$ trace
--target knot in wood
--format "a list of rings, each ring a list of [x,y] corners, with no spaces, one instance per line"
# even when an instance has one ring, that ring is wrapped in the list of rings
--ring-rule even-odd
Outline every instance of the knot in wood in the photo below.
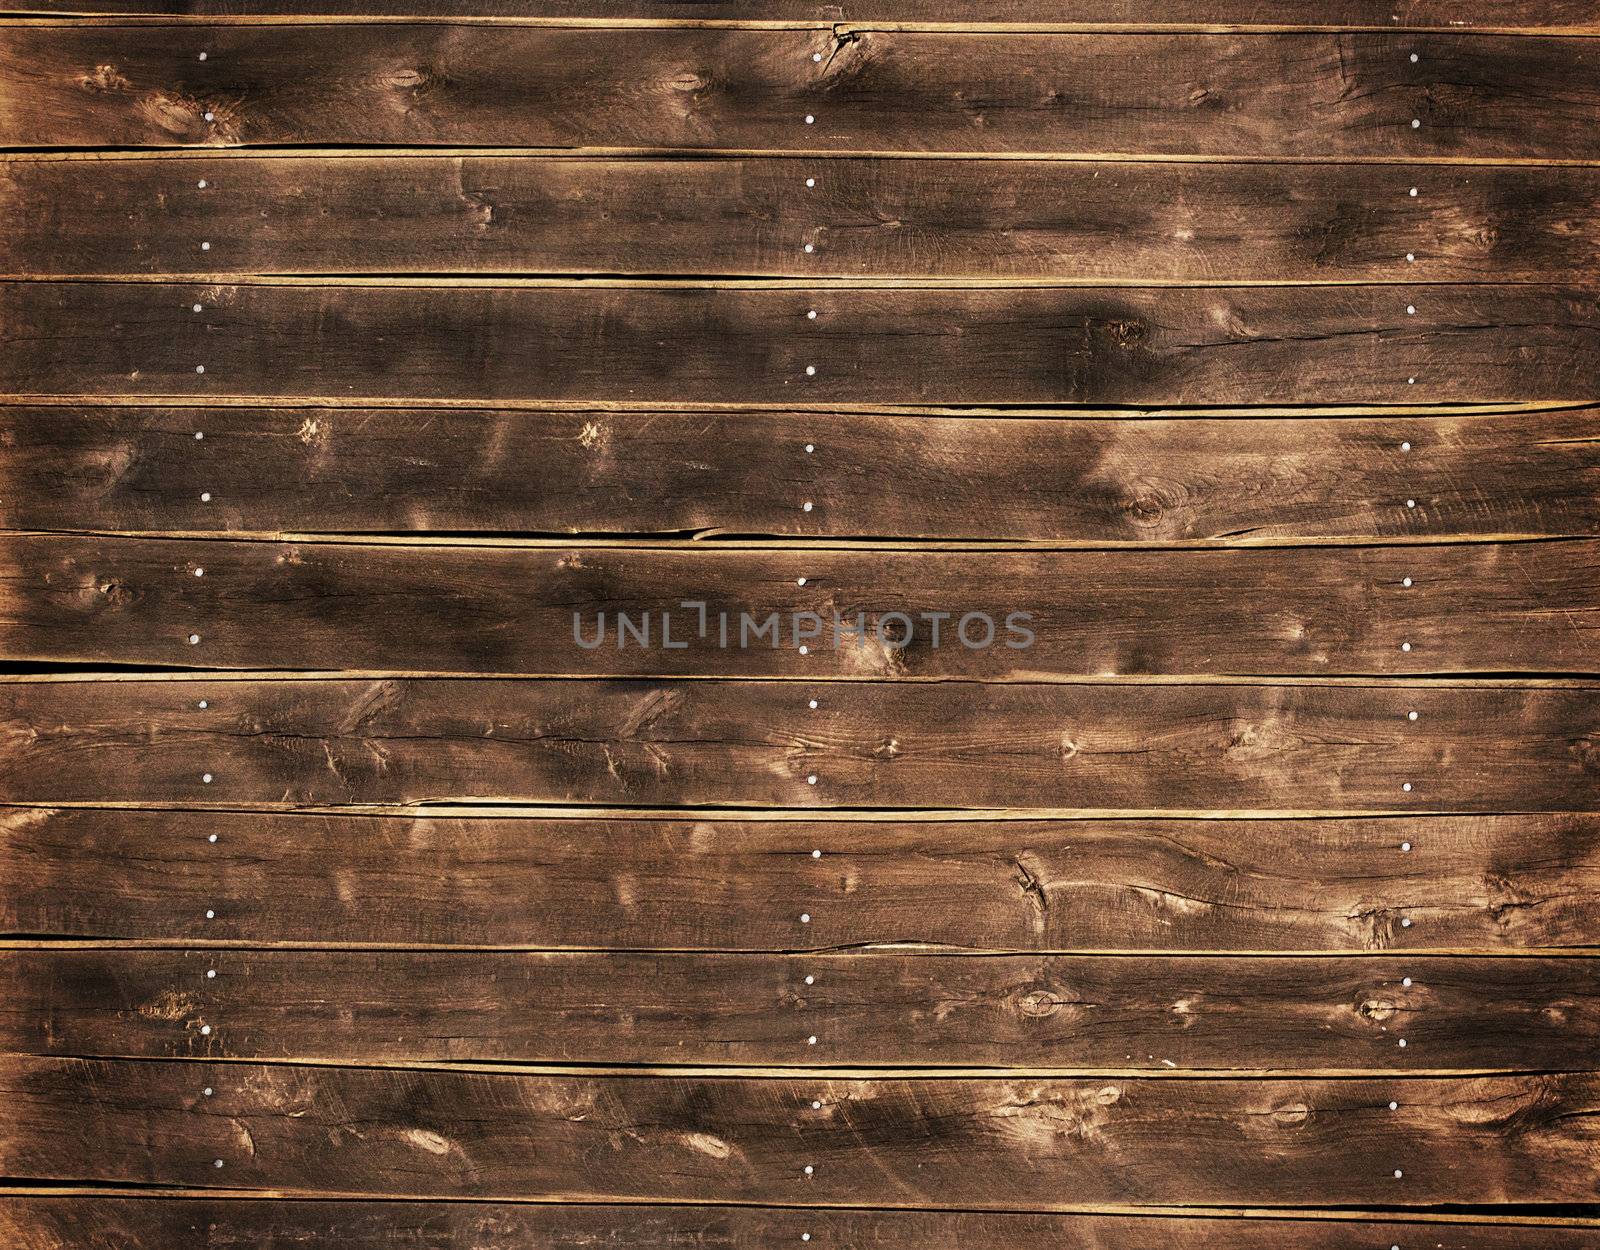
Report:
[[[1033,1018],[1048,1018],[1058,1013],[1066,1003],[1065,997],[1047,988],[1036,988],[1022,995],[1019,1001],[1020,1009],[1024,1015]]]

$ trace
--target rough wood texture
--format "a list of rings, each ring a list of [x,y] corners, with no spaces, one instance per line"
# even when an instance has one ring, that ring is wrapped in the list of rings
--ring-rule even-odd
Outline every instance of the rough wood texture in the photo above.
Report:
[[[1309,157],[1595,158],[1600,144],[1591,116],[1600,104],[1600,52],[1589,39],[1376,33],[1215,35],[1014,34],[1001,38],[952,32],[600,28],[378,23],[339,27],[335,57],[322,24],[13,27],[0,50],[0,145],[89,147],[191,144],[449,144],[579,148],[756,149],[837,153],[902,151]]]
[[[164,15],[315,14],[362,18],[382,15],[580,20],[602,23],[635,20],[766,22],[925,22],[963,28],[991,23],[1012,25],[1129,26],[1144,30],[1170,27],[1203,30],[1226,25],[1275,29],[1353,26],[1403,32],[1415,28],[1538,30],[1596,30],[1600,24],[1587,0],[1497,0],[1480,12],[1464,11],[1457,0],[1341,0],[1313,6],[1275,4],[1257,0],[1171,0],[1155,12],[1139,0],[991,0],[962,6],[954,16],[948,0],[796,0],[762,5],[757,19],[748,4],[716,0],[315,0],[28,0],[27,11]]]
[[[17,536],[0,552],[0,648],[11,661],[202,665],[212,668],[578,675],[765,677],[964,677],[985,680],[1114,675],[1590,673],[1600,670],[1600,543],[1584,540],[1454,546],[1137,552],[863,551],[352,544]]]
[[[988,684],[957,682],[824,682],[434,679],[11,680],[0,684],[0,800],[19,803],[362,804],[464,799],[645,806],[693,805],[1014,809],[1092,812],[1567,812],[1593,809],[1600,770],[1600,712],[1592,685],[1204,684]]]
[[[0,391],[15,396],[179,397],[197,402],[222,397],[503,401],[600,401],[633,404],[1249,404],[1593,401],[1600,372],[1600,303],[1582,287],[1336,287],[1307,291],[1282,287],[1070,289],[859,289],[565,284],[506,286],[265,284],[227,285],[26,281],[0,284],[0,315],[8,350],[0,357]]]
[[[323,532],[658,533],[1044,540],[1067,543],[1242,543],[1327,539],[1600,535],[1600,412],[1594,409],[1447,417],[1131,420],[838,413],[585,412],[0,406],[0,525],[22,530]],[[796,496],[815,502],[811,513],[795,507]]]
[[[1593,1198],[1593,1139],[1586,1127],[1600,1109],[1600,1080],[1590,1073],[1462,1079],[1303,1080],[1146,1078],[925,1080],[595,1077],[8,1057],[0,1060],[0,1087],[13,1124],[0,1141],[0,1168],[20,1180],[131,1182],[329,1195],[534,1197],[576,1200],[713,1201],[970,1209],[1058,1210],[1105,1204],[1295,1205],[1584,1202]]]
[[[165,1250],[191,1242],[203,1229],[207,1247],[288,1250],[323,1245],[353,1250],[390,1250],[399,1243],[413,1250],[592,1250],[597,1246],[625,1246],[645,1250],[681,1250],[686,1244],[705,1250],[791,1250],[809,1233],[812,1244],[827,1246],[917,1247],[921,1250],[1095,1250],[1209,1250],[1221,1243],[1233,1250],[1370,1250],[1377,1245],[1426,1245],[1431,1250],[1591,1250],[1598,1225],[1568,1226],[1536,1220],[1469,1223],[1363,1217],[1323,1219],[1168,1217],[756,1208],[706,1206],[499,1204],[471,1202],[314,1201],[138,1197],[29,1197],[0,1198],[0,1234],[14,1250],[85,1250],[106,1245],[122,1250]]]
[[[1600,958],[1404,958],[1017,956],[888,954],[753,954],[51,951],[0,951],[0,1050],[52,1056],[350,1061],[459,1061],[610,1064],[1233,1071],[1578,1071],[1590,1064],[1600,1021]]]
[[[1592,815],[1289,821],[1145,820],[1052,821],[541,819],[13,809],[0,812],[0,931],[15,936],[146,941],[383,943],[494,946],[780,950],[844,948],[891,943],[988,950],[1333,951],[1600,947],[1600,818]]]
[[[596,274],[946,277],[1140,282],[1581,281],[1600,264],[1600,170],[1580,167],[1445,167],[1421,165],[1229,164],[833,159],[606,159],[447,155],[229,156],[207,154],[111,160],[16,157],[0,162],[0,210],[15,224],[0,241],[0,273],[13,276],[140,275],[213,279],[219,274]]]

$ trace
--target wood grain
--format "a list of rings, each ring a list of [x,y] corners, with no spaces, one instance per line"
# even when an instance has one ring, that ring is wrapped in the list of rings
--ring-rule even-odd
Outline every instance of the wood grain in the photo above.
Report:
[[[1600,543],[1583,540],[1453,546],[1138,552],[838,551],[535,546],[514,548],[17,536],[0,553],[0,649],[11,661],[205,665],[212,668],[568,675],[798,677],[955,677],[1019,681],[1061,676],[1595,672],[1600,669]]]
[[[568,284],[504,286],[265,284],[233,285],[24,281],[0,284],[0,314],[8,350],[0,357],[0,390],[17,397],[321,398],[353,404],[369,399],[700,404],[1288,404],[1593,401],[1600,372],[1600,303],[1583,287],[1320,287],[1314,300],[1295,288],[950,289],[780,288]]]
[[[996,951],[1262,951],[1505,950],[1600,946],[1600,915],[1589,903],[1600,888],[1600,817],[1581,815],[1290,821],[802,819],[391,817],[126,810],[11,809],[0,811],[0,932],[44,938],[211,944],[296,942],[646,949],[826,950],[889,944]]]
[[[1600,1018],[1600,958],[1402,958],[1023,956],[816,954],[152,951],[10,951],[0,952],[0,1050],[53,1056],[384,1062],[452,1061],[603,1064],[1231,1071],[1580,1071],[1590,1063]]]
[[[203,16],[314,14],[366,18],[382,15],[588,21],[603,24],[645,19],[649,21],[761,23],[848,22],[931,23],[963,29],[997,23],[1006,25],[1127,26],[1145,30],[1171,28],[1208,30],[1222,25],[1279,29],[1355,26],[1402,32],[1412,29],[1596,30],[1595,13],[1585,0],[1500,0],[1480,14],[1462,10],[1453,0],[1341,0],[1312,7],[1287,7],[1258,0],[1172,0],[1155,13],[1135,0],[988,0],[953,11],[947,0],[803,0],[763,5],[757,22],[748,5],[723,0],[452,0],[153,0],[30,0],[27,11]]]
[[[1466,416],[1132,419],[809,412],[645,412],[0,406],[0,526],[26,530],[360,533],[393,531],[737,535],[1037,540],[1064,543],[1244,543],[1328,539],[1428,540],[1447,537],[1600,535],[1600,417],[1595,409]]]
[[[1324,34],[1013,34],[1003,38],[949,32],[560,27],[377,23],[340,26],[334,57],[325,25],[31,25],[12,28],[0,53],[0,145],[16,147],[283,144],[495,145],[546,148],[652,148],[851,152],[950,152],[1311,157],[1593,159],[1600,146],[1591,118],[1600,100],[1600,52],[1586,39],[1383,32]]]
[[[1178,1250],[1205,1250],[1222,1242],[1233,1250],[1370,1250],[1374,1246],[1425,1244],[1433,1250],[1586,1250],[1598,1226],[1485,1218],[1475,1222],[1357,1216],[1324,1219],[1210,1217],[1203,1211],[1183,1217],[755,1208],[727,1206],[575,1205],[465,1202],[321,1201],[144,1197],[30,1196],[0,1198],[0,1232],[16,1250],[83,1250],[112,1243],[122,1250],[169,1250],[204,1230],[210,1247],[299,1250],[309,1245],[335,1245],[351,1250],[391,1250],[399,1238],[415,1250],[583,1250],[612,1245],[651,1250],[680,1250],[685,1243],[708,1250],[788,1249],[809,1233],[814,1244],[838,1246],[914,1246],[928,1250],[1089,1250],[1144,1250],[1156,1244]]]
[[[1004,809],[1085,812],[1556,812],[1593,810],[1600,767],[1600,717],[1592,685],[1205,684],[988,684],[957,682],[821,682],[429,679],[205,680],[14,680],[0,683],[0,800],[21,803],[391,804],[453,799],[571,804]]]
[[[0,1060],[0,1085],[12,1120],[0,1143],[0,1165],[18,1181],[128,1182],[328,1195],[530,1197],[586,1201],[708,1201],[962,1209],[1061,1210],[1104,1204],[1293,1205],[1584,1202],[1593,1197],[1592,1138],[1585,1127],[1600,1100],[1600,1081],[1592,1074],[1435,1079],[1307,1080],[1141,1078],[881,1080],[564,1076],[10,1057]]]
[[[956,278],[1154,283],[1301,282],[1583,281],[1600,263],[1600,170],[1578,167],[1178,163],[911,159],[600,159],[438,154],[229,156],[209,153],[118,159],[16,156],[0,162],[0,208],[15,224],[0,241],[0,274],[12,276],[179,276],[207,282],[221,274],[589,274]]]

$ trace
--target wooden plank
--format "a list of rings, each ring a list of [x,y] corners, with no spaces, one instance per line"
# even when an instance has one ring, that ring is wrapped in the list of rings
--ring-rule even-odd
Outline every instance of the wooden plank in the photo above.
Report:
[[[1011,956],[893,954],[732,954],[11,950],[0,952],[0,1050],[52,1056],[395,1062],[451,1061],[600,1064],[1197,1071],[1446,1072],[1581,1070],[1591,1061],[1600,1018],[1600,958],[1562,958]]]
[[[1590,540],[1416,547],[1328,547],[1174,551],[905,551],[284,543],[16,535],[0,551],[0,652],[12,661],[206,665],[213,668],[569,675],[799,677],[963,677],[994,681],[1122,674],[1575,673],[1600,671],[1600,543]]]
[[[1408,291],[1391,285],[1304,289],[1282,287],[1069,289],[897,289],[557,284],[420,286],[396,283],[356,286],[290,282],[231,285],[25,281],[0,284],[0,314],[11,348],[0,357],[0,390],[13,396],[177,397],[192,402],[229,397],[559,402],[581,400],[629,404],[1212,404],[1592,402],[1600,374],[1600,309],[1588,288],[1450,286]]]
[[[390,23],[344,25],[332,57],[325,25],[24,25],[11,28],[0,51],[0,144],[16,147],[212,144],[487,144],[549,148],[668,148],[847,152],[958,152],[1311,157],[1591,159],[1600,154],[1600,137],[1589,123],[1600,98],[1600,52],[1586,39],[1380,32],[1230,35],[1134,34],[1013,34],[1004,38],[948,32],[500,26]]]
[[[936,821],[915,818],[766,820],[622,818],[392,817],[121,810],[0,809],[0,932],[34,937],[199,944],[294,942],[718,950],[843,949],[889,943],[995,951],[1265,951],[1500,950],[1600,946],[1600,818],[1592,815],[1291,821],[1250,820]]]
[[[947,539],[1000,538],[1068,543],[1244,543],[1332,539],[1600,535],[1600,409],[1468,416],[1297,418],[1084,419],[820,412],[585,412],[0,406],[0,527],[27,530],[357,533],[395,531],[832,536]],[[793,506],[796,493],[815,503],[811,512]]]
[[[249,1246],[259,1250],[299,1250],[308,1245],[336,1245],[347,1250],[389,1250],[400,1241],[416,1250],[590,1250],[596,1246],[626,1246],[646,1250],[680,1250],[686,1243],[707,1250],[773,1250],[809,1241],[823,1246],[915,1246],[927,1250],[1041,1250],[1045,1247],[1144,1250],[1156,1244],[1178,1250],[1205,1250],[1223,1239],[1230,1250],[1370,1250],[1374,1246],[1426,1244],[1432,1250],[1588,1250],[1598,1225],[1573,1221],[1405,1217],[1247,1218],[1201,1212],[1183,1216],[870,1211],[719,1206],[586,1205],[461,1202],[307,1201],[236,1198],[62,1195],[0,1198],[0,1233],[15,1250],[83,1250],[112,1244],[123,1250],[170,1250],[204,1230],[216,1246]]]
[[[1587,1128],[1600,1102],[1600,1080],[1590,1073],[1453,1079],[1309,1080],[1143,1078],[870,1080],[534,1075],[166,1061],[99,1061],[5,1057],[0,1072],[11,1123],[0,1141],[0,1165],[18,1181],[128,1182],[326,1195],[525,1197],[586,1201],[706,1201],[972,1209],[1061,1210],[1108,1204],[1294,1205],[1584,1202],[1593,1193]]]
[[[1353,26],[1394,31],[1433,28],[1463,29],[1592,31],[1598,29],[1593,8],[1583,0],[1499,0],[1483,13],[1464,12],[1454,0],[1338,0],[1312,8],[1275,5],[1256,0],[1172,0],[1154,13],[1136,0],[992,0],[954,7],[946,0],[800,0],[763,6],[755,19],[748,5],[720,0],[449,0],[257,0],[241,5],[240,0],[28,0],[28,12],[52,12],[233,17],[247,10],[250,15],[308,15],[368,18],[384,15],[592,22],[607,25],[631,21],[732,24],[751,26],[822,22],[924,23],[966,29],[991,25],[1210,30],[1215,28],[1318,29]]]
[[[1293,684],[826,682],[426,679],[205,679],[176,680],[13,680],[0,682],[0,801],[252,805],[400,804],[452,799],[568,804],[1002,809],[1087,812],[1557,812],[1592,810],[1600,768],[1600,713],[1591,684]]]
[[[455,154],[231,156],[208,154],[117,159],[16,156],[0,162],[0,208],[15,224],[0,242],[0,274],[11,276],[179,276],[205,281],[226,274],[723,274],[812,278],[869,276],[1153,283],[1473,281],[1582,282],[1600,263],[1600,169],[1577,167],[1181,163],[912,159],[597,159]]]

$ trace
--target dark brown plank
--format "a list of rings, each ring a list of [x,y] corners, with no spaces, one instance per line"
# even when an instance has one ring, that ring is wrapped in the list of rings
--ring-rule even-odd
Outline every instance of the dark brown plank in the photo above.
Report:
[[[170,1250],[204,1232],[208,1246],[287,1250],[323,1245],[355,1250],[390,1250],[399,1243],[415,1250],[591,1250],[597,1246],[626,1246],[646,1250],[679,1250],[687,1244],[706,1250],[788,1249],[805,1241],[822,1246],[918,1247],[922,1250],[1133,1250],[1208,1250],[1221,1244],[1233,1250],[1366,1250],[1387,1245],[1426,1245],[1431,1250],[1589,1250],[1597,1225],[1480,1217],[1478,1222],[1342,1217],[1332,1219],[1236,1218],[1198,1213],[1181,1217],[796,1209],[713,1206],[583,1205],[446,1202],[318,1201],[137,1197],[30,1196],[0,1198],[0,1233],[15,1250],[86,1250],[114,1244],[120,1250]]]
[[[1600,775],[1600,713],[1592,685],[1217,684],[715,681],[418,679],[322,680],[204,678],[187,680],[15,680],[0,682],[0,800],[23,803],[391,804],[463,799],[585,804],[1000,809],[1094,812],[1561,812],[1593,809]]]
[[[1315,6],[1286,6],[1259,0],[1169,0],[1155,13],[1137,0],[988,0],[955,8],[946,0],[795,0],[761,5],[761,22],[925,22],[967,28],[993,23],[1012,25],[1125,26],[1143,30],[1172,28],[1206,30],[1223,25],[1277,29],[1357,26],[1388,30],[1420,28],[1587,31],[1597,29],[1595,12],[1584,0],[1500,0],[1478,12],[1464,11],[1456,0],[1339,0]],[[163,15],[315,14],[363,18],[381,15],[510,18],[620,22],[632,20],[754,23],[750,5],[722,0],[176,0],[174,0],[29,0],[26,11]]]
[[[897,954],[679,954],[508,952],[28,951],[0,951],[0,1050],[54,1056],[338,1061],[481,1062],[1221,1071],[1533,1071],[1585,1069],[1600,1025],[1600,958],[1428,958],[997,956]]]
[[[0,932],[41,937],[176,942],[275,942],[767,950],[844,948],[892,943],[998,951],[1191,950],[1334,951],[1600,947],[1600,817],[1586,815],[1295,821],[1143,820],[1050,821],[561,819],[12,809],[0,811]]]
[[[801,677],[966,677],[990,681],[1124,674],[1579,673],[1600,671],[1600,543],[1588,540],[1416,547],[1322,547],[1171,551],[863,551],[255,542],[17,535],[0,552],[0,654],[11,661],[205,665],[212,668],[568,675]]]
[[[36,26],[13,27],[0,50],[0,145],[85,147],[193,144],[485,144],[550,148],[652,148],[1245,156],[1595,158],[1600,139],[1590,121],[1600,99],[1600,51],[1587,39],[1383,32],[1331,34],[1013,34],[1003,38],[954,32],[559,27],[383,23],[340,26],[335,57],[323,24]]]
[[[583,412],[0,406],[0,526],[28,530],[361,533],[415,530],[497,533],[660,533],[1028,539],[1067,543],[1236,542],[1600,534],[1600,413],[1593,409],[1446,417],[1132,420],[835,413]],[[794,506],[796,495],[815,502],[810,513]]]
[[[468,155],[227,156],[208,153],[120,159],[15,156],[0,163],[0,211],[15,224],[0,241],[0,273],[11,276],[144,275],[210,280],[221,274],[570,274],[952,277],[1142,282],[1581,281],[1600,264],[1600,170],[1582,167],[964,161],[911,159],[601,159]]]
[[[1600,307],[1589,289],[1543,286],[1406,288],[1350,286],[1307,290],[1285,287],[1072,289],[813,289],[595,284],[493,286],[262,284],[229,285],[25,281],[0,284],[7,350],[0,358],[0,390],[13,396],[179,397],[193,402],[225,397],[498,401],[599,401],[632,404],[1283,404],[1592,401],[1600,375]]]
[[[1130,1078],[862,1080],[563,1076],[9,1057],[0,1060],[0,1085],[11,1123],[0,1139],[0,1166],[17,1180],[130,1182],[328,1195],[530,1197],[576,1200],[713,1201],[972,1209],[1060,1210],[1105,1204],[1297,1205],[1586,1202],[1593,1197],[1592,1138],[1585,1126],[1600,1106],[1600,1080],[1591,1074],[1440,1079],[1306,1080]]]

